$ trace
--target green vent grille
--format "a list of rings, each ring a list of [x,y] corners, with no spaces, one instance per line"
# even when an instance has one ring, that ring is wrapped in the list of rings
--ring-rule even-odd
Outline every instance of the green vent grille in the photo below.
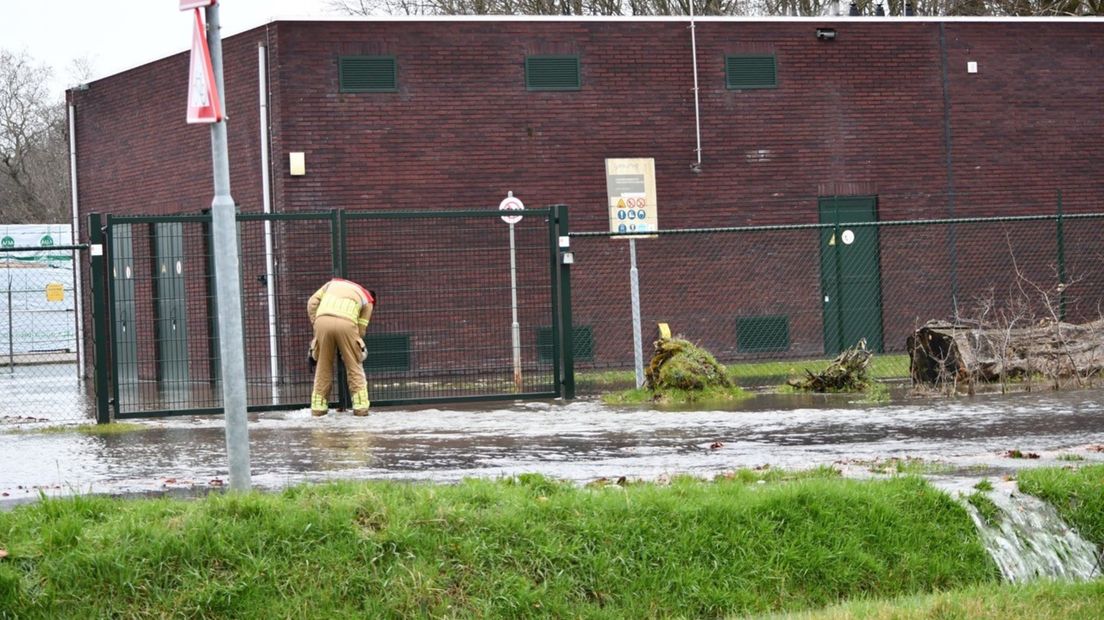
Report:
[[[367,356],[363,364],[366,372],[395,371],[408,371],[410,367],[410,336],[406,334],[368,334],[364,338],[367,350]]]
[[[594,350],[593,331],[591,326],[577,326],[573,328],[574,350],[574,359],[578,361],[591,361],[594,357]],[[538,333],[538,357],[540,362],[551,362],[553,349],[552,327],[540,327]]]
[[[528,90],[577,90],[581,88],[579,56],[531,56],[526,58],[526,86]]]
[[[397,90],[396,77],[396,62],[394,57],[382,56],[351,56],[339,58],[339,75],[340,91],[344,93],[383,92],[393,92]]]
[[[732,90],[772,88],[777,88],[776,60],[774,55],[738,55],[726,57],[726,88]]]
[[[737,318],[737,347],[739,352],[775,352],[788,350],[790,345],[788,322],[788,316],[755,316]]]

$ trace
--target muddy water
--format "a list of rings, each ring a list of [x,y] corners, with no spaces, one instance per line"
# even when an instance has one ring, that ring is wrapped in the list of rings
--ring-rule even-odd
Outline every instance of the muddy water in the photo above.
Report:
[[[1092,449],[1104,441],[1104,395],[1099,390],[922,401],[885,405],[856,404],[841,398],[764,396],[732,406],[731,410],[683,411],[608,407],[592,399],[413,409],[381,408],[365,419],[341,413],[313,419],[306,410],[251,416],[250,431],[253,486],[270,490],[299,482],[332,479],[419,479],[447,482],[469,477],[497,477],[530,472],[583,482],[603,477],[653,478],[677,474],[708,476],[735,468],[768,466],[799,469],[834,464],[861,471],[871,459],[918,458],[976,473],[982,467],[997,473],[1023,467],[1069,463],[1056,457],[1078,454],[1087,462],[1104,462],[1104,454]],[[227,477],[224,428],[219,417],[183,417],[140,422],[142,430],[113,436],[0,431],[0,494],[0,505],[46,494],[82,492],[122,493],[217,488]],[[1003,454],[1010,449],[1039,454],[1039,459],[1012,459]]]

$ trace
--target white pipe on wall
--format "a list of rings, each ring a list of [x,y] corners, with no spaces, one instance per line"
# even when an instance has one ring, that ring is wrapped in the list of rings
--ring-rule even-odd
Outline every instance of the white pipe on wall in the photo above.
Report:
[[[269,144],[267,106],[267,49],[262,44],[258,49],[259,83],[259,113],[263,212],[267,214],[272,213],[269,162],[270,157]],[[271,381],[274,386],[278,383],[279,368],[274,267],[272,224],[271,220],[264,220],[266,269],[266,285],[270,356],[270,369]]]
[[[690,14],[690,24],[692,48],[692,59],[694,87],[693,88],[694,94],[696,137],[696,163],[693,167],[694,172],[701,172],[702,156],[700,118],[699,93],[698,71],[696,49],[696,32],[694,19],[693,4],[694,0],[689,0]]]
[[[77,161],[75,133],[75,107],[71,102],[68,107],[71,199],[72,219],[70,244],[75,245],[79,242],[79,211],[77,173]],[[77,376],[83,380],[85,375],[84,344],[82,285],[80,255],[79,251],[73,250],[73,256],[74,292],[76,304],[76,314],[78,371]]]

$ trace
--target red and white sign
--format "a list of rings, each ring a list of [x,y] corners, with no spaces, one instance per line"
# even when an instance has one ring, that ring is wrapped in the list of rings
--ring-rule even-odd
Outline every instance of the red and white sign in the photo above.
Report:
[[[524,210],[524,206],[521,200],[513,196],[512,191],[509,191],[507,197],[500,203],[499,210]],[[518,215],[504,215],[500,218],[505,222],[512,225],[522,220],[524,216]]]
[[[190,62],[188,96],[187,123],[217,123],[223,118],[220,106],[209,50],[206,39],[204,26],[198,7],[195,11],[195,24]]]
[[[218,0],[180,0],[179,10],[183,11],[195,8],[201,8],[214,5]]]

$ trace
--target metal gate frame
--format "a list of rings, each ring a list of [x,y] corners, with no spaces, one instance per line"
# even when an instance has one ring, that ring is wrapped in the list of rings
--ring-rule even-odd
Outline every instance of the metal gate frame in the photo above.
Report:
[[[206,225],[205,232],[209,235],[211,215],[121,216],[94,213],[89,216],[93,329],[97,422],[104,423],[121,419],[223,413],[221,406],[180,409],[124,410],[120,392],[120,372],[114,323],[116,310],[112,270],[112,227],[123,224],[197,223]],[[556,398],[574,399],[574,368],[571,328],[570,262],[564,260],[563,255],[569,251],[567,206],[553,205],[542,209],[529,209],[510,213],[537,218],[547,218],[550,297],[552,385],[551,389],[523,392],[489,392],[484,394],[381,399],[373,399],[373,404],[384,406],[388,405]],[[332,247],[332,277],[348,277],[348,229],[354,222],[368,220],[434,218],[499,218],[502,213],[496,210],[463,210],[400,212],[332,210],[328,212],[271,214],[250,213],[237,215],[238,226],[245,222],[273,223],[306,220],[329,222]],[[249,405],[246,410],[253,412],[307,408],[309,401]],[[339,408],[348,408],[351,404],[343,373],[340,369],[336,377],[338,400],[333,404]],[[214,344],[210,354],[217,356],[217,332],[207,335]]]

